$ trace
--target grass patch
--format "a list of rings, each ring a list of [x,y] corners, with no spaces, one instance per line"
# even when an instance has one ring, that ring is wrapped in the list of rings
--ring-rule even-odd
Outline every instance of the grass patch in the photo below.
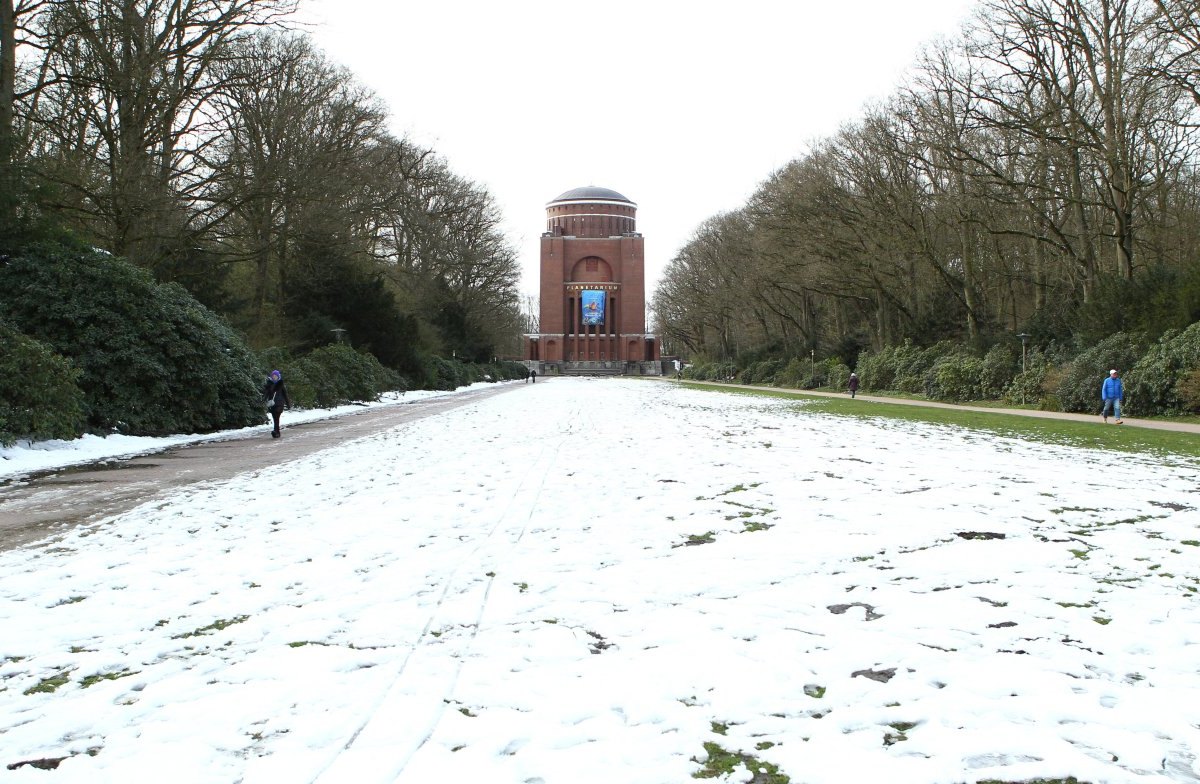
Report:
[[[690,534],[684,542],[674,547],[687,546],[693,546],[711,543],[715,542],[715,532],[709,531],[703,534]]]
[[[223,630],[228,627],[248,620],[249,615],[242,615],[229,619],[220,619],[206,626],[198,628],[193,631],[173,636],[172,639],[183,639],[198,636],[202,636],[210,632]]]
[[[750,755],[725,750],[715,743],[707,742],[703,746],[708,755],[707,760],[703,761],[693,758],[693,762],[704,765],[702,769],[691,775],[695,779],[707,779],[723,777],[732,773],[740,766],[744,766],[754,774],[753,781],[757,784],[789,784],[790,779],[786,774],[780,773],[776,765],[764,762]]]
[[[81,681],[81,688],[88,688],[101,682],[107,680],[115,680],[131,676],[137,673],[127,670],[117,672],[100,674],[95,674],[84,677]]]
[[[23,692],[25,696],[41,693],[52,693],[70,681],[69,675],[70,671],[62,671],[53,676],[44,679],[34,686]]]
[[[687,386],[698,389],[717,390],[727,393],[804,400],[806,412],[861,418],[884,417],[890,419],[954,426],[1044,443],[1128,452],[1175,455],[1195,460],[1200,459],[1200,439],[1193,433],[1130,427],[1105,427],[1098,417],[1095,422],[1081,422],[966,410],[928,407],[806,395],[801,391],[743,389],[693,382],[682,382]],[[1177,418],[1169,421],[1185,421]]]

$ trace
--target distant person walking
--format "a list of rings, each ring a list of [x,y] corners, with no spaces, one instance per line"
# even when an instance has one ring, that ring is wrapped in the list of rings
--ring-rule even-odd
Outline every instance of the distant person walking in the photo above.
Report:
[[[852,398],[854,398],[859,387],[859,380],[856,373],[851,373],[848,384],[848,388]]]
[[[1123,385],[1116,369],[1112,369],[1102,384],[1101,395],[1103,403],[1102,416],[1106,424],[1111,411],[1115,416],[1115,424],[1122,424],[1121,411],[1121,404],[1123,400]]]
[[[267,411],[272,415],[274,427],[271,437],[276,438],[281,437],[280,422],[280,416],[285,407],[290,408],[290,399],[283,381],[281,372],[276,369],[271,372],[263,388],[263,398],[266,404]]]
[[[536,383],[537,373],[535,369],[531,369],[530,374],[530,383]]]

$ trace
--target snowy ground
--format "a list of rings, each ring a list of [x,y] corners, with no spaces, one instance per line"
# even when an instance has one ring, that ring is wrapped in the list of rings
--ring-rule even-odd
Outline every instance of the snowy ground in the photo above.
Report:
[[[553,379],[276,467],[186,491],[55,542],[0,554],[0,763],[67,757],[55,771],[0,768],[4,782],[485,782],[489,784],[659,784],[690,781],[722,749],[746,761],[722,781],[750,782],[749,766],[774,765],[793,782],[927,784],[1074,776],[1089,782],[1200,782],[1200,609],[1200,469],[1196,464],[1034,444],[944,427],[829,417],[805,411],[805,403],[692,390],[645,381]]]

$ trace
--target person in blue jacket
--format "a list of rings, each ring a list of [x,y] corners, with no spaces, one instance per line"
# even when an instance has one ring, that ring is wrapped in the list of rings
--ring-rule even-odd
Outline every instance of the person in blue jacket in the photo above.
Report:
[[[1101,395],[1103,403],[1102,416],[1106,424],[1111,411],[1115,416],[1115,424],[1122,424],[1121,413],[1121,404],[1123,400],[1123,385],[1116,369],[1112,369],[1102,384]]]

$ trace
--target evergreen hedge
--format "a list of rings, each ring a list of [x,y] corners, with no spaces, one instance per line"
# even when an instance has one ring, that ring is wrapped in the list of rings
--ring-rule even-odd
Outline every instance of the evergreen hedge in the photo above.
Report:
[[[156,284],[147,272],[104,252],[58,244],[33,245],[0,263],[0,318],[72,361],[79,370],[78,387],[84,392],[83,409],[86,429],[99,433],[117,432],[144,435],[210,431],[251,425],[262,420],[253,358],[238,334],[176,284]]]
[[[384,391],[403,390],[405,386],[399,374],[383,366],[372,354],[357,351],[343,343],[318,348],[292,363],[285,363],[284,379],[293,406],[309,408],[324,408],[356,402],[375,401]]]
[[[0,324],[0,407],[0,445],[11,446],[18,440],[72,439],[79,435],[83,425],[83,394],[76,382],[81,373],[67,359],[55,353],[45,344],[17,332],[4,324]]]
[[[1101,406],[1100,390],[1104,379],[1108,377],[1110,369],[1117,369],[1124,375],[1135,366],[1146,349],[1146,339],[1142,333],[1116,333],[1078,354],[1066,367],[1054,390],[1058,405],[1064,412],[1099,413]],[[1139,409],[1139,414],[1150,413]],[[1130,390],[1126,389],[1127,400]]]
[[[1150,347],[1124,378],[1128,408],[1142,415],[1162,414],[1196,409],[1194,396],[1192,375],[1200,370],[1200,321],[1180,332],[1172,330],[1165,333],[1156,344]]]

